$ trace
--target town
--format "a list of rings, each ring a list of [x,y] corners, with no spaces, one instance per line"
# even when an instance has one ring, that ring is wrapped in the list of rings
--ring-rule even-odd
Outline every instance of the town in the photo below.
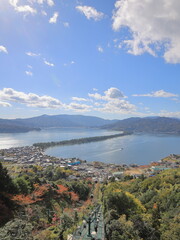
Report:
[[[109,164],[101,162],[87,162],[86,160],[82,160],[78,158],[59,158],[51,156],[45,154],[42,148],[35,146],[27,146],[23,147],[19,147],[6,149],[0,149],[0,160],[8,169],[12,165],[19,166],[20,169],[25,169],[32,165],[38,165],[44,168],[51,166],[64,168],[74,170],[72,171],[77,173],[77,174],[69,176],[69,180],[76,180],[80,179],[91,178],[93,182],[98,182],[102,183],[106,180],[114,179],[115,180],[126,178],[127,176],[133,178],[137,178],[142,176],[146,177],[150,177],[164,170],[180,167],[180,155],[172,154],[162,159],[157,162],[153,162],[148,165],[142,165],[132,164],[128,165],[124,164],[120,165],[109,163]]]

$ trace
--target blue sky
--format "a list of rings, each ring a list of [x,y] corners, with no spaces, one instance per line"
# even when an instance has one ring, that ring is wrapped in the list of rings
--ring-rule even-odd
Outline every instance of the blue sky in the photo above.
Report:
[[[80,0],[0,0],[0,65],[0,118],[30,117],[45,114],[76,114],[91,115],[111,119],[121,119],[134,116],[157,116],[180,117],[180,84],[179,80],[180,74],[180,4],[179,0],[158,0],[145,1],[139,0]]]

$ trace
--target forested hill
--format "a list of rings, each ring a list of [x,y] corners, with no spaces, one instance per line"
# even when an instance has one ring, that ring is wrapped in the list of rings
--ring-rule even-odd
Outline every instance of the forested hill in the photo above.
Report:
[[[61,127],[72,127],[77,128],[81,127],[90,128],[102,128],[114,130],[123,131],[143,133],[161,133],[180,134],[180,119],[171,118],[163,117],[157,117],[149,118],[151,117],[141,118],[130,118],[122,120],[108,120],[101,118],[92,116],[74,115],[67,115],[44,115],[36,117],[23,119],[0,119],[0,132],[23,132],[35,130],[39,130],[40,128]]]
[[[102,128],[108,129],[122,131],[128,131],[142,133],[165,133],[176,134],[180,134],[180,119],[171,118],[163,117],[156,117],[150,118],[130,118],[122,120],[120,120],[115,123],[108,125],[107,125]]]
[[[35,128],[40,128],[61,127],[100,127],[104,125],[111,124],[116,122],[116,120],[108,120],[101,118],[92,116],[74,115],[67,115],[63,114],[65,115],[44,115],[36,117],[23,119],[0,119],[0,132],[24,132],[24,131],[29,129],[29,131],[34,129]]]
[[[39,128],[27,126],[24,126],[18,123],[12,122],[9,120],[4,120],[0,119],[0,133],[20,133],[32,131],[37,131],[41,129]]]
[[[179,168],[164,171],[161,173],[146,179],[142,177],[138,179],[124,180],[116,182],[112,182],[106,185],[102,188],[103,192],[103,198],[105,217],[104,215],[106,238],[108,240],[115,240],[119,239],[126,240],[175,240],[179,239],[180,227],[179,229],[180,209],[179,203],[180,197],[179,184],[180,170]]]

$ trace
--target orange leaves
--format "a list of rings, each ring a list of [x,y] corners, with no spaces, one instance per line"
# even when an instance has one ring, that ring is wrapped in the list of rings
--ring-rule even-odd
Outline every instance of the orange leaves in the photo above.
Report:
[[[70,192],[71,198],[73,201],[79,201],[79,197],[76,193],[72,192]]]
[[[21,205],[26,205],[35,203],[39,201],[42,201],[46,193],[50,191],[51,190],[53,190],[56,195],[53,195],[51,196],[52,198],[58,195],[62,197],[67,196],[69,196],[71,200],[75,202],[80,200],[77,194],[73,192],[69,192],[67,187],[66,187],[62,185],[57,185],[58,187],[58,189],[53,188],[50,184],[38,185],[40,184],[34,184],[34,190],[31,194],[27,195],[20,194],[12,196],[11,199],[17,202]]]
[[[30,195],[26,195],[26,196],[22,194],[18,194],[20,195],[14,195],[12,198],[12,200],[17,201],[20,205],[24,205],[31,204],[35,202],[35,200],[32,200],[31,196]]]
[[[32,194],[26,195],[21,194],[15,195],[12,197],[12,201],[13,200],[18,202],[18,204],[23,205],[33,204],[33,203],[43,200],[42,198],[47,191],[49,191],[50,186],[51,185],[47,184],[41,186],[37,184],[34,185],[35,189]]]
[[[39,198],[43,197],[45,193],[49,191],[50,187],[50,185],[49,184],[45,184],[41,186],[37,184],[36,188],[34,189],[36,190],[34,190],[32,195],[34,196],[32,197]]]
[[[58,190],[57,191],[56,189],[57,193],[61,193],[68,192],[68,188],[62,185],[56,185],[58,186]]]
[[[58,185],[57,184],[58,188],[56,191],[57,193],[61,195],[61,194],[65,194],[70,196],[72,201],[79,201],[79,198],[77,194],[73,192],[69,192],[67,187],[66,187],[62,185]]]
[[[158,208],[157,203],[154,203],[153,208],[153,209],[157,209]]]

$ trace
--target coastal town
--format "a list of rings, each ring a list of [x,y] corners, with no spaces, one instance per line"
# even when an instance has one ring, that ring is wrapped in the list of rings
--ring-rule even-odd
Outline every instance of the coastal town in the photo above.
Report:
[[[35,146],[27,146],[23,147],[18,147],[0,150],[0,161],[8,168],[15,165],[21,169],[26,169],[33,165],[38,165],[45,169],[50,166],[58,167],[72,170],[75,174],[69,176],[69,180],[76,180],[84,178],[91,178],[95,182],[102,182],[112,179],[117,180],[122,179],[127,177],[136,178],[143,176],[146,177],[150,177],[164,170],[166,170],[180,167],[180,155],[172,154],[162,159],[157,162],[153,162],[147,165],[142,165],[132,164],[128,165],[124,164],[119,165],[111,163],[107,164],[102,162],[87,162],[86,160],[82,160],[78,158],[59,158],[51,156],[45,154],[42,148]]]

